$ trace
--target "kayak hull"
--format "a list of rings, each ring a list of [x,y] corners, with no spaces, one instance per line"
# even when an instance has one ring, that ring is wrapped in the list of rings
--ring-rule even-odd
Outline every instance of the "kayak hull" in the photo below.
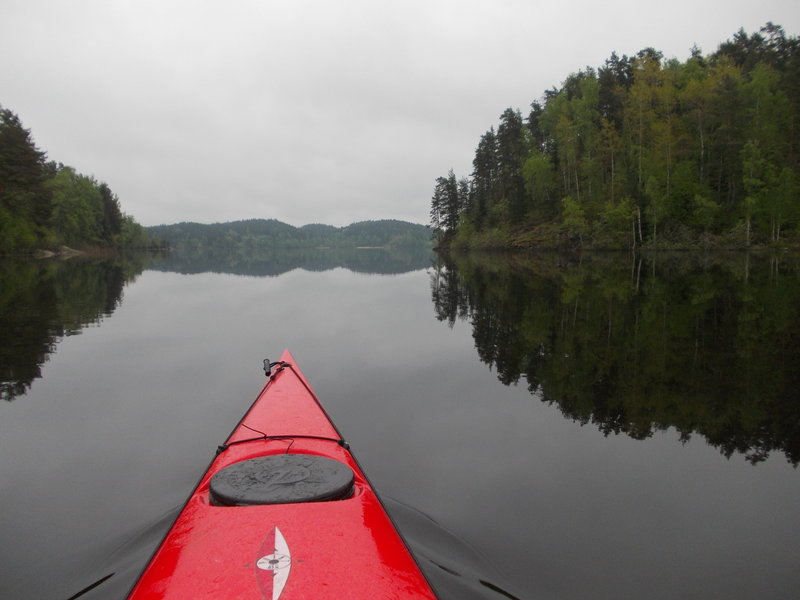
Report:
[[[372,487],[287,350],[248,413],[225,441],[128,598],[228,598],[282,600],[337,598],[436,598]],[[218,506],[211,493],[212,477],[227,467],[263,457],[289,454],[325,457],[352,469],[352,490],[341,500],[231,506]],[[305,476],[296,472],[281,475],[292,483]]]

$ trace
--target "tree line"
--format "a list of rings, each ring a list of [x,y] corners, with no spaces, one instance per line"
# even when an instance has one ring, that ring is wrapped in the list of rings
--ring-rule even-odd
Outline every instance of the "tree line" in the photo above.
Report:
[[[296,227],[274,219],[251,219],[239,221],[209,224],[187,222],[170,225],[160,225],[147,228],[149,234],[167,243],[173,248],[191,251],[238,248],[244,253],[279,248],[351,247],[388,247],[392,248],[423,247],[430,248],[431,232],[427,226],[396,220],[363,221],[343,227],[337,227],[321,224],[312,224]]]
[[[469,177],[457,178],[453,171],[437,179],[431,203],[431,223],[442,246],[486,247],[573,246],[602,248],[649,247],[740,247],[798,242],[800,218],[800,42],[770,22],[751,36],[742,29],[707,57],[696,46],[687,60],[665,59],[662,53],[649,47],[632,56],[612,54],[598,69],[588,67],[568,76],[560,88],[546,91],[542,102],[534,101],[526,118],[510,107],[502,113],[499,124],[480,136]]]
[[[46,159],[46,153],[37,148],[28,129],[24,128],[17,114],[0,106],[0,254],[22,253],[45,248],[55,248],[61,245],[82,247],[147,246],[147,237],[143,228],[130,216],[122,212],[118,198],[106,183],[97,181],[94,177],[79,174],[73,168]]]

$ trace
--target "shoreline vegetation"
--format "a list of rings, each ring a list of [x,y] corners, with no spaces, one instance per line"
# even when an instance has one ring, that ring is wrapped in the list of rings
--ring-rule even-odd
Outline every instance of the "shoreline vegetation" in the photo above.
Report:
[[[225,223],[203,224],[188,222],[144,228],[121,210],[120,201],[106,183],[76,172],[73,168],[46,159],[46,154],[35,146],[30,130],[24,128],[19,116],[0,105],[0,256],[25,256],[66,259],[79,255],[102,257],[121,249],[153,250],[162,251],[173,249],[210,251],[235,248],[244,254],[279,248],[335,248],[352,247],[368,249],[432,248],[431,233],[429,226],[391,219],[359,222],[343,227],[313,224],[297,228],[273,219],[254,219]]]
[[[122,211],[118,197],[106,183],[97,181],[94,177],[79,174],[71,167],[52,161],[46,161],[46,153],[37,148],[29,130],[24,128],[20,119],[14,112],[0,106],[0,255],[66,256],[82,251],[92,253],[111,248],[148,248],[151,244],[143,227]]]
[[[482,135],[475,152],[470,177],[457,178],[453,171],[437,179],[429,212],[438,250],[462,249],[705,250],[800,248],[800,41],[769,22],[750,36],[742,29],[707,57],[696,46],[684,63],[649,47],[630,57],[613,53],[599,69],[589,67],[569,75],[560,87],[545,91],[542,102],[534,101],[526,118],[510,107],[502,113],[499,124]]]
[[[149,227],[145,230],[152,237],[160,240],[171,249],[200,252],[237,249],[245,254],[275,249],[323,249],[327,248],[390,249],[432,247],[431,232],[429,226],[391,219],[358,222],[342,227],[319,224],[310,224],[298,227],[273,219],[251,219],[238,221],[209,224],[189,222]]]

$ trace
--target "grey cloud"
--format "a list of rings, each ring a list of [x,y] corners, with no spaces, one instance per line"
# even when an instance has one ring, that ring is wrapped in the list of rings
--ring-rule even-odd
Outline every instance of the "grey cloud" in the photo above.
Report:
[[[474,145],[508,105],[526,111],[530,102],[580,68],[599,65],[614,50],[629,54],[649,45],[684,59],[695,42],[708,53],[742,26],[751,32],[771,19],[797,34],[800,12],[789,0],[766,0],[755,7],[743,0],[718,0],[701,4],[684,0],[645,9],[633,1],[547,3],[516,1],[303,2],[236,1],[88,1],[26,0],[5,2],[0,29],[0,52],[8,58],[0,75],[0,103],[18,113],[48,156],[107,182],[120,197],[124,209],[145,225],[193,219],[204,222],[253,217],[275,217],[297,225],[315,221],[341,225],[359,219],[398,218],[425,223],[434,178],[454,168],[459,176],[469,174]]]

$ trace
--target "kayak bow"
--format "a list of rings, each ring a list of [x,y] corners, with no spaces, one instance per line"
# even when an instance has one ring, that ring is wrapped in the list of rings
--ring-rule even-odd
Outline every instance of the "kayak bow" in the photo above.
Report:
[[[222,598],[282,600],[312,599],[435,599],[435,595],[351,452],[315,395],[288,350],[277,363],[265,363],[268,379],[259,396],[223,445],[129,595],[130,600],[151,599]]]

